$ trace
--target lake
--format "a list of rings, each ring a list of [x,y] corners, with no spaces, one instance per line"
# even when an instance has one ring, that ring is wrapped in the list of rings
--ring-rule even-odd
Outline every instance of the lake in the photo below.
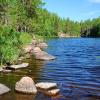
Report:
[[[16,72],[8,73],[0,73],[0,83],[3,83],[12,89],[12,91],[8,93],[1,96],[0,95],[0,100],[100,100],[100,38],[65,38],[57,39],[59,38],[55,38],[47,41],[47,42],[49,46],[45,51],[55,56],[57,58],[55,60],[49,61],[43,61],[35,60],[32,56],[32,58],[25,61],[30,63],[30,66],[27,68],[14,71]],[[44,95],[40,93],[39,92],[36,96],[30,95],[19,94],[14,91],[14,87],[17,80],[18,82],[20,78],[24,76],[28,76],[34,79],[35,82],[45,82],[43,81],[55,82],[57,83],[59,88],[60,88],[60,96],[54,97],[49,97]]]

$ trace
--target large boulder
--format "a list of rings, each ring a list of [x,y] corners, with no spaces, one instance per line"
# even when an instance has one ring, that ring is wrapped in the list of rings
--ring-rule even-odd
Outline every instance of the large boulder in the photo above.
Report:
[[[0,84],[0,95],[4,94],[10,91],[10,89],[6,86],[2,84]]]
[[[15,69],[24,68],[29,66],[29,63],[21,63],[23,64],[16,65],[12,65],[7,68],[9,69]]]
[[[23,77],[23,79],[22,77],[20,81],[16,83],[15,88],[16,91],[20,93],[32,94],[36,94],[37,93],[37,89],[36,89],[34,81],[29,77]]]
[[[49,54],[44,51],[42,51],[39,47],[35,47],[33,50],[33,53],[36,59],[43,60],[51,60],[55,59],[55,57]]]

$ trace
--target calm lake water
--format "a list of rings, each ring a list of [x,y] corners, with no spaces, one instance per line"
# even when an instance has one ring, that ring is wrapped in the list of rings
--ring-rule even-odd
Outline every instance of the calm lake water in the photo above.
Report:
[[[3,83],[12,89],[12,91],[8,93],[1,96],[0,95],[0,100],[100,100],[100,38],[70,38],[66,39],[52,39],[47,41],[49,46],[45,51],[55,56],[56,58],[55,60],[49,61],[42,61],[36,60],[33,58],[27,60],[30,64],[30,66],[28,68],[19,70],[16,71],[8,74],[0,73],[0,83]],[[41,93],[38,93],[36,96],[30,95],[19,94],[14,91],[14,87],[16,82],[17,81],[24,76],[29,76],[34,79],[35,82],[40,82],[44,81],[55,82],[57,83],[59,88],[60,88],[60,96],[54,97],[50,97],[46,96]]]

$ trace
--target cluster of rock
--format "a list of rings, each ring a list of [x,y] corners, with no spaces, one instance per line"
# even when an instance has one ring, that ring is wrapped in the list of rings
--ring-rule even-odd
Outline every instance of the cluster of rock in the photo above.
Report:
[[[55,83],[46,82],[42,82],[38,83],[35,85],[34,81],[29,77],[23,77],[20,81],[16,83],[15,88],[16,91],[20,93],[32,94],[36,94],[38,91],[50,96],[53,96],[58,94],[60,90],[58,89],[57,88],[57,84]]]
[[[34,42],[30,44],[31,45],[26,46],[23,48],[25,53],[29,53],[33,55],[34,55],[35,59],[42,60],[51,60],[55,59],[55,57],[42,50],[43,49],[47,47],[48,45],[44,42],[38,43]]]
[[[50,96],[54,96],[60,93],[58,92],[61,90],[57,89],[57,84],[56,83],[46,82],[42,82],[35,84],[33,80],[31,79],[33,78],[27,77],[23,77],[19,80],[21,81],[16,82],[15,87],[15,91],[19,93],[30,94],[37,94],[35,93],[40,92],[46,95]],[[10,91],[10,89],[6,86],[2,84],[0,84],[0,95],[1,95]]]
[[[57,84],[55,83],[51,83],[45,82],[47,83],[43,82],[45,83],[38,83],[35,85],[34,81],[29,77],[23,77],[20,81],[16,83],[15,88],[16,91],[20,93],[34,94],[38,93],[36,92],[39,91],[45,94],[50,95],[57,95],[55,94],[59,93],[59,89],[57,89]],[[35,59],[42,60],[51,60],[55,59],[55,57],[42,50],[43,49],[47,47],[48,46],[47,44],[43,42],[37,43],[37,41],[33,40],[31,44],[24,47],[23,46],[23,50],[22,53],[23,51],[26,56],[26,54],[30,54],[34,55]],[[20,63],[22,64],[18,64],[0,67],[0,72],[12,72],[10,71],[15,70],[21,68],[25,68],[29,66],[29,63]],[[10,89],[4,85],[2,84],[0,84],[0,95],[4,94],[5,93],[10,91]],[[23,56],[18,59],[19,62],[23,60],[24,58]]]
[[[52,96],[57,95],[58,94],[60,90],[58,89],[57,88],[57,84],[56,83],[44,82],[39,82],[41,83],[37,83],[36,86],[38,90],[38,91],[42,92],[47,95]]]
[[[32,52],[34,55],[36,59],[41,60],[51,60],[55,59],[55,57],[49,54],[44,51],[42,51],[39,47],[35,47]]]
[[[23,59],[26,58],[30,58],[30,55],[32,55],[36,58],[34,59],[43,60],[51,60],[55,59],[55,57],[42,50],[43,49],[47,47],[48,45],[44,42],[39,42],[39,43],[35,40],[33,40],[32,43],[26,46],[24,46],[22,52],[24,53],[25,57],[21,56],[20,58],[19,56],[18,63],[20,64],[15,65],[17,64],[13,65],[11,65],[7,66],[9,65],[1,67],[0,68],[0,72],[12,72],[10,71],[15,70],[21,68],[25,68],[30,65],[27,63],[23,63]]]

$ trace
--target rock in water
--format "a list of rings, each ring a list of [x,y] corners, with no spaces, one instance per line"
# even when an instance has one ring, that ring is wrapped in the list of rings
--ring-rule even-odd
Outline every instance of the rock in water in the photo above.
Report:
[[[39,91],[49,96],[54,96],[58,94],[59,94],[60,89],[57,89],[57,84],[56,83],[42,82],[41,83],[37,83],[36,86],[38,90]]]
[[[61,89],[55,89],[57,88],[49,90],[48,91],[39,89],[39,91],[49,96],[54,96],[58,94],[59,94],[60,90]]]
[[[47,48],[49,46],[44,42],[40,42],[42,43],[37,44],[37,48],[38,47],[42,49]]]
[[[51,60],[55,59],[55,57],[49,54],[44,51],[42,51],[39,47],[35,47],[37,48],[34,48],[33,53],[36,59],[43,60]]]
[[[34,81],[29,77],[23,77],[23,79],[22,77],[20,81],[16,83],[15,88],[16,91],[20,93],[32,94],[36,94],[37,93],[37,89],[36,89]]]
[[[44,82],[39,82],[41,83],[37,83],[36,86],[37,88],[41,89],[46,90],[57,87],[57,84],[56,83]]]
[[[60,89],[54,89],[47,91],[46,94],[49,95],[55,95],[59,93],[60,91]]]
[[[28,63],[21,63],[23,64],[16,65],[12,65],[7,68],[15,69],[24,68],[28,66],[30,64]]]
[[[10,89],[6,86],[2,84],[0,84],[0,95],[1,95],[10,91]]]

